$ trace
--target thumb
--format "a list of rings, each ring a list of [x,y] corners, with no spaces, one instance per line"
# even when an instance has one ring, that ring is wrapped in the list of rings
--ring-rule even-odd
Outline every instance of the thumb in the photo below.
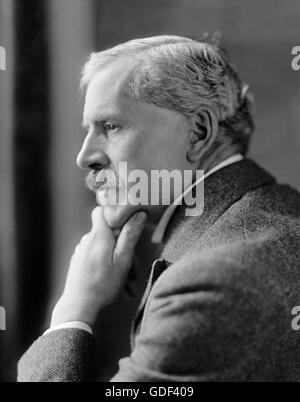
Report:
[[[125,224],[122,229],[117,241],[114,252],[114,256],[113,258],[114,262],[120,269],[125,270],[130,268],[133,259],[134,251],[137,242],[141,234],[145,224],[147,216],[146,212],[141,211],[130,217],[130,218]]]
[[[92,230],[97,230],[98,228],[102,228],[105,222],[103,216],[103,211],[101,206],[96,206],[98,207],[94,208],[91,214],[92,226]]]

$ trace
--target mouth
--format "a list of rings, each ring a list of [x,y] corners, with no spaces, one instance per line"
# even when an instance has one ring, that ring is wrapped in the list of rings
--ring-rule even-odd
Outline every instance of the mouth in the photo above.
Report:
[[[103,206],[107,204],[107,197],[105,197],[104,193],[104,189],[102,188],[98,188],[96,191],[96,201],[98,205]]]
[[[114,172],[108,169],[104,170],[91,172],[87,175],[86,179],[86,183],[88,188],[95,193],[96,197],[96,201],[99,205],[103,206],[112,205],[116,205],[118,197],[119,190],[118,180],[116,177]]]
[[[97,191],[103,188],[108,181],[108,178],[104,176],[103,175],[100,171],[96,176],[95,179],[95,186],[97,190]]]
[[[113,205],[112,203],[114,198],[115,198],[113,194],[110,192],[114,190],[111,186],[107,185],[105,185],[106,183],[105,181],[105,183],[99,186],[96,191],[96,201],[99,205],[103,206],[108,205]]]

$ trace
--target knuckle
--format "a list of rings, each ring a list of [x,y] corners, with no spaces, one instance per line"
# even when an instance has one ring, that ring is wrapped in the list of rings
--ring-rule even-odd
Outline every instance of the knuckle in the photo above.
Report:
[[[101,206],[97,206],[97,207],[93,209],[92,214],[91,213],[92,219],[93,221],[99,219],[99,217],[100,217],[102,213],[102,209]]]
[[[86,242],[89,238],[89,233],[85,234],[81,239],[81,243],[86,243]]]

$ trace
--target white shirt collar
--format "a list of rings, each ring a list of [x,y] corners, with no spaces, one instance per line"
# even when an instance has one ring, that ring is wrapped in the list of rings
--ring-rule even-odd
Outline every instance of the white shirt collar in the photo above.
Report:
[[[240,154],[235,154],[230,157],[226,159],[214,167],[189,186],[164,212],[161,218],[152,235],[151,240],[152,243],[158,244],[162,243],[165,233],[168,224],[176,208],[181,202],[184,197],[188,193],[197,185],[209,176],[228,165],[235,163],[243,159],[243,156]]]

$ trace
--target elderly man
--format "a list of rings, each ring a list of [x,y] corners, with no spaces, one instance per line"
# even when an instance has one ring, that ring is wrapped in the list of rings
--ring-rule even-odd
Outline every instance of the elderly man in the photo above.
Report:
[[[132,327],[132,350],[130,356],[120,360],[119,369],[111,381],[212,381],[295,380],[295,371],[300,353],[299,334],[292,329],[292,308],[300,302],[300,194],[288,186],[279,185],[271,175],[245,156],[253,127],[246,84],[241,81],[226,55],[216,43],[209,43],[176,36],[158,36],[131,41],[91,56],[83,71],[82,86],[86,91],[83,125],[88,131],[76,163],[82,168],[89,170],[87,181],[90,188],[96,192],[99,205],[92,213],[92,230],[82,238],[72,257],[64,291],[53,312],[50,329],[36,341],[19,361],[19,381],[84,381],[93,379],[96,362],[93,326],[100,311],[115,300],[126,281],[132,262],[135,245],[147,220],[156,224],[152,239],[161,246],[161,257],[154,261],[146,290]],[[124,185],[128,172],[144,171],[148,178],[153,170],[193,172],[191,181],[176,189],[170,186],[171,205],[130,202],[128,195],[133,186]],[[197,203],[192,214],[187,214],[188,205],[184,195],[197,193],[198,185],[204,190],[204,202]],[[118,197],[119,203],[109,202],[106,194],[113,191]],[[198,170],[204,171],[204,175],[196,176]]]

